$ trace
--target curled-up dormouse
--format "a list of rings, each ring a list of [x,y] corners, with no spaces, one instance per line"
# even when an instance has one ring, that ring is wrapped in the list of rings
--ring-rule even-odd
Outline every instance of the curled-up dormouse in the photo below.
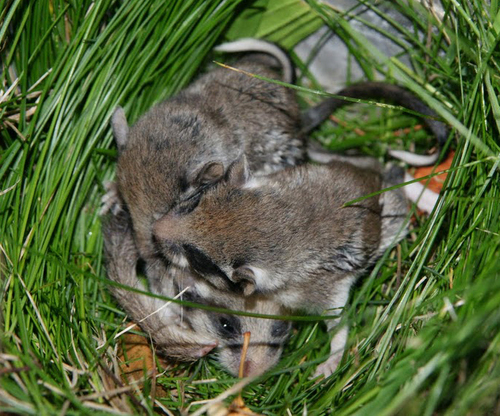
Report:
[[[234,315],[227,313],[217,313],[201,309],[185,307],[143,294],[137,293],[126,288],[110,286],[110,290],[128,314],[140,327],[150,335],[162,354],[182,360],[196,360],[214,349],[220,363],[233,375],[238,375],[244,333],[251,332],[251,338],[243,367],[244,376],[259,375],[277,363],[291,329],[290,323],[286,321]],[[163,269],[163,273],[175,273],[161,277],[166,284],[170,285],[165,294],[171,297],[185,291],[184,299],[211,306],[268,315],[288,315],[287,309],[265,296],[254,296],[250,298],[237,294],[221,292],[216,298],[209,299],[206,293],[212,293],[212,289],[206,281],[194,275],[179,275],[176,268]],[[104,232],[105,252],[108,276],[114,282],[140,290],[146,289],[136,275],[137,262],[139,257],[126,211],[115,213],[109,213],[105,221]]]
[[[351,205],[345,206],[348,202],[402,182],[404,172],[397,167],[386,171],[380,169],[361,169],[349,163],[338,162],[328,165],[305,165],[284,170],[265,177],[251,177],[244,155],[231,166],[223,182],[208,191],[189,215],[184,216],[171,212],[155,223],[154,233],[159,243],[168,251],[173,250],[215,289],[202,293],[205,299],[218,299],[222,290],[235,295],[235,284],[247,299],[262,295],[291,310],[304,310],[311,313],[321,313],[328,310],[335,315],[345,306],[351,285],[387,248],[405,236],[408,207],[403,190],[397,189],[364,199]],[[347,332],[345,328],[336,333],[332,341],[330,358],[318,369],[319,373],[329,375],[336,367],[343,353]],[[327,321],[328,328],[333,329],[338,321],[333,319]]]
[[[250,168],[256,175],[269,173],[304,161],[305,149],[300,131],[300,114],[293,90],[234,71],[218,67],[203,75],[180,93],[153,107],[132,126],[128,126],[123,108],[117,108],[112,117],[112,126],[118,149],[116,186],[118,202],[111,199],[110,203],[125,203],[130,213],[137,246],[140,254],[146,261],[155,256],[156,250],[152,237],[152,223],[169,211],[188,212],[190,208],[200,197],[203,191],[221,179],[229,165],[242,153],[246,154]],[[259,53],[248,53],[233,65],[237,68],[273,79],[280,79],[279,69],[280,63],[270,55]]]

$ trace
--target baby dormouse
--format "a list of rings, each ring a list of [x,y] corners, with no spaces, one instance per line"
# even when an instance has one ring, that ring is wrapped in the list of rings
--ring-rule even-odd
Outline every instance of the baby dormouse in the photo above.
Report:
[[[280,357],[283,346],[290,333],[290,322],[218,313],[194,308],[184,308],[181,315],[181,306],[173,303],[167,304],[162,300],[110,285],[110,290],[126,311],[131,319],[150,335],[157,346],[164,355],[183,360],[195,360],[205,355],[214,348],[219,362],[232,374],[236,376],[239,368],[244,332],[250,332],[251,336],[244,366],[244,376],[259,375],[277,363]],[[137,277],[136,270],[139,254],[134,243],[133,234],[126,211],[108,213],[104,227],[105,252],[108,276],[112,281],[141,290],[145,289]],[[288,313],[283,306],[263,296],[246,297],[239,295],[221,292],[215,300],[206,295],[212,291],[204,280],[193,275],[173,275],[164,276],[166,296],[172,297],[187,289],[185,300],[236,310],[272,315],[283,315]],[[180,269],[169,268],[168,273],[174,273]]]
[[[147,261],[156,254],[151,231],[153,222],[171,210],[189,211],[191,205],[199,198],[202,191],[222,178],[228,166],[242,153],[246,154],[250,168],[256,175],[269,173],[304,161],[305,149],[300,131],[300,115],[294,92],[290,89],[224,68],[216,68],[201,77],[177,95],[153,107],[129,129],[122,109],[118,108],[112,116],[112,125],[119,152],[117,166],[117,191],[130,212],[137,246],[141,256]],[[248,54],[233,65],[237,68],[271,78],[280,79],[279,71],[269,65],[270,56],[259,54]]]
[[[103,198],[104,210],[116,215],[123,211],[131,214],[121,219],[133,233],[136,251],[128,263],[118,257],[120,248],[111,242],[124,236],[117,232],[106,232],[108,256],[111,260],[110,278],[133,287],[142,287],[134,269],[126,269],[136,262],[136,256],[142,257],[150,292],[170,297],[178,295],[175,285],[194,278],[189,268],[169,263],[176,253],[160,253],[154,243],[151,229],[154,221],[171,210],[181,213],[188,212],[201,196],[202,192],[222,178],[227,167],[243,152],[247,154],[250,165],[256,175],[268,173],[303,161],[305,153],[300,127],[300,118],[297,104],[292,90],[220,67],[204,75],[176,96],[154,107],[129,129],[123,109],[118,108],[112,116],[112,125],[119,152],[116,183]],[[176,349],[171,345],[187,344],[195,338],[184,324],[187,311],[172,304],[168,309],[155,315],[142,326],[160,345],[164,345],[167,355],[196,359],[218,340],[211,338],[204,341],[201,350],[195,342],[193,347]],[[293,69],[285,54],[273,44],[256,40],[244,40],[222,45],[220,51],[240,51],[246,48],[270,54],[254,53],[244,56],[234,66],[266,77],[280,79],[279,71],[283,70],[283,81],[292,82]],[[152,298],[112,289],[118,301],[134,320],[149,314],[158,306],[158,301]],[[126,258],[128,244],[121,250]],[[199,323],[203,314],[195,313]]]
[[[181,309],[179,305],[174,303],[167,305],[162,300],[143,294],[136,293],[124,288],[109,285],[109,289],[119,303],[125,310],[132,321],[139,323],[140,327],[150,335],[160,349],[169,356],[184,360],[194,360],[205,355],[219,344],[217,339],[203,332],[195,332],[181,318]],[[136,272],[139,255],[134,239],[128,212],[124,209],[107,214],[103,224],[104,247],[107,272],[108,277],[111,281],[143,291],[147,291],[147,289],[138,277]],[[178,294],[174,276],[163,279],[165,296],[174,297]],[[171,271],[175,272],[175,268]]]
[[[171,212],[155,223],[154,232],[158,242],[168,251],[177,251],[196,273],[204,277],[216,290],[204,290],[202,296],[206,299],[218,299],[222,290],[235,295],[235,284],[246,297],[264,296],[291,310],[303,310],[315,314],[329,310],[331,314],[337,314],[346,303],[351,285],[385,250],[405,235],[408,206],[402,189],[389,191],[345,207],[347,202],[402,182],[403,170],[396,168],[384,172],[374,163],[376,170],[359,168],[349,163],[339,161],[329,165],[305,165],[287,169],[264,177],[254,177],[250,175],[246,160],[243,156],[229,168],[225,180],[206,192],[196,208],[188,216]],[[348,330],[343,328],[333,337],[330,358],[318,369],[318,373],[328,375],[335,369],[342,355]],[[327,321],[327,327],[332,330],[339,321],[332,319]]]

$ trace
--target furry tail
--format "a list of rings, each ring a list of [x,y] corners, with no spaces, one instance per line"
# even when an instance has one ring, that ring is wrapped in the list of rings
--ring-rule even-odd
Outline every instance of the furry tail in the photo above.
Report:
[[[437,119],[437,114],[418,98],[406,89],[398,86],[382,82],[361,82],[342,89],[335,95],[355,99],[373,99],[377,100],[382,99],[386,100],[423,115],[423,121],[434,135],[441,149],[446,142],[449,132],[448,127],[442,122]],[[302,124],[304,134],[308,134],[325,120],[338,109],[352,103],[351,101],[331,97],[306,111],[302,115]],[[425,156],[403,151],[393,150],[389,152],[392,156],[413,166],[422,166],[434,164],[439,156],[439,151],[433,155]]]
[[[282,68],[283,74],[283,81],[289,83],[295,83],[295,69],[289,55],[282,49],[274,43],[258,39],[250,38],[242,38],[235,41],[221,44],[214,48],[219,52],[235,53],[240,52],[260,52],[268,54],[274,57],[279,63]]]

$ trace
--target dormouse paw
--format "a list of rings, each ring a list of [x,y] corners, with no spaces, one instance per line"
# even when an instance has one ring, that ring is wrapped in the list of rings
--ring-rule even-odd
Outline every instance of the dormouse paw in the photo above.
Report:
[[[119,194],[118,189],[116,182],[106,182],[104,185],[106,192],[101,199],[101,203],[100,216],[106,215],[110,210],[112,214],[116,215],[122,211],[122,207],[123,203]]]
[[[320,364],[317,368],[314,374],[314,378],[322,376],[326,378],[333,374],[337,368],[342,358],[343,353],[337,353],[339,354],[334,354],[329,357],[325,362]]]

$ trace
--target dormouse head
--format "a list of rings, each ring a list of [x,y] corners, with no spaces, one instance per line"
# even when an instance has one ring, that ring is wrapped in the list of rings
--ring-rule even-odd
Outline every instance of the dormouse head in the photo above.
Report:
[[[275,233],[266,223],[274,221],[272,214],[267,220],[263,218],[262,211],[266,208],[256,195],[246,193],[244,188],[251,180],[245,155],[241,157],[229,167],[223,180],[199,199],[198,204],[189,214],[179,213],[174,210],[156,222],[152,230],[156,240],[164,250],[175,253],[180,266],[188,265],[217,288],[246,295],[250,295],[255,292],[257,282],[260,289],[278,282],[277,277],[267,279],[268,271],[264,265],[269,264],[267,254],[285,260],[281,254],[283,250],[276,243]]]
[[[279,320],[220,313],[191,308],[186,314],[186,318],[193,330],[198,333],[206,334],[210,337],[218,340],[218,346],[215,351],[218,361],[232,375],[237,376],[240,364],[244,337],[245,332],[250,332],[250,342],[244,365],[244,376],[260,375],[272,367],[278,362],[283,350],[283,347],[289,336],[292,328],[290,321]],[[287,315],[288,311],[270,298],[259,296],[244,297],[233,293],[225,293],[215,289],[202,279],[198,279],[188,292],[187,299],[195,302],[237,311],[270,315]]]
[[[234,157],[222,148],[218,149],[215,145],[208,149],[201,145],[205,140],[204,136],[212,131],[209,121],[183,107],[182,103],[175,103],[171,100],[152,108],[129,129],[123,109],[118,107],[113,114],[111,123],[118,149],[117,182],[119,193],[131,214],[137,245],[142,257],[148,258],[157,252],[152,239],[152,223],[175,208],[178,213],[189,212],[205,190],[222,179],[228,163],[226,157]],[[220,131],[225,132],[221,126]]]
[[[269,294],[285,289],[303,291],[307,281],[314,282],[320,274],[327,272],[336,274],[354,273],[367,267],[380,242],[381,208],[378,197],[372,197],[350,206],[343,206],[347,202],[380,190],[380,175],[359,169],[352,165],[337,163],[331,166],[301,166],[281,171],[265,177],[249,177],[244,156],[230,166],[224,179],[203,195],[198,204],[188,215],[167,214],[155,223],[153,232],[160,246],[168,250],[175,250],[181,260],[219,289],[250,295],[255,292]]]

